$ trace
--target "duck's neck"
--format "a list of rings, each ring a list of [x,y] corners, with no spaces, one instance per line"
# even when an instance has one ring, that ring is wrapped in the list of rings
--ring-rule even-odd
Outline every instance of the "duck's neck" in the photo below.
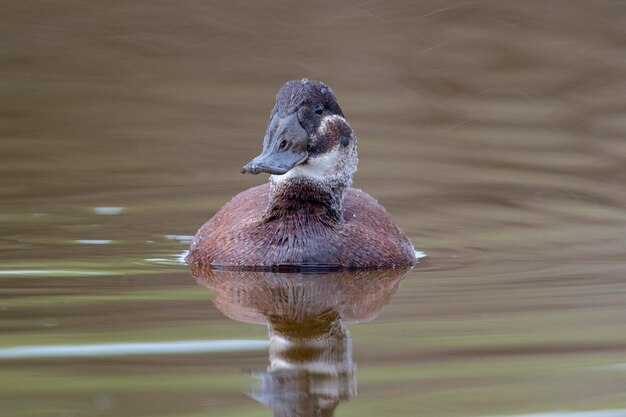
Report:
[[[280,178],[283,176],[271,176],[270,183],[269,203],[265,215],[265,220],[272,220],[291,215],[309,216],[323,222],[343,222],[343,201],[345,193],[351,181],[346,181],[346,178],[326,178],[322,179],[302,177]]]

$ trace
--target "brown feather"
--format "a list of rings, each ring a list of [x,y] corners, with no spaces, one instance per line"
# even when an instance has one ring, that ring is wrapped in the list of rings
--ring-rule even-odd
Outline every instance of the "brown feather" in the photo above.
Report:
[[[187,260],[198,265],[251,266],[268,267],[282,265],[330,265],[348,268],[384,268],[413,266],[416,261],[415,252],[410,242],[379,203],[365,192],[352,188],[347,189],[343,203],[343,221],[338,221],[327,206],[312,198],[307,198],[307,190],[291,190],[302,199],[291,199],[281,195],[273,200],[273,211],[268,211],[270,187],[268,183],[247,190],[237,195],[197,232]]]

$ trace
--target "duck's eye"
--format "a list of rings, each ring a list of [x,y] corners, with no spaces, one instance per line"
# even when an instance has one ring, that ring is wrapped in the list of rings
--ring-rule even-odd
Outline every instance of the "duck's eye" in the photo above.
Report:
[[[321,115],[323,113],[324,109],[324,108],[323,104],[317,104],[314,108],[316,114]]]

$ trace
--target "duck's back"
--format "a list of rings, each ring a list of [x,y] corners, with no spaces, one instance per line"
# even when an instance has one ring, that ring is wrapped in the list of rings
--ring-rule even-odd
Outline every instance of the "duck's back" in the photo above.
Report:
[[[206,223],[199,230],[192,244],[188,260],[193,263],[219,265],[250,266],[303,265],[328,265],[352,268],[375,268],[413,265],[416,260],[413,246],[382,206],[368,194],[358,189],[348,188],[343,203],[344,222],[330,221],[324,217],[321,207],[307,206],[306,210],[298,209],[286,212],[278,218],[265,217],[269,199],[269,184],[264,184],[247,190],[235,196]]]

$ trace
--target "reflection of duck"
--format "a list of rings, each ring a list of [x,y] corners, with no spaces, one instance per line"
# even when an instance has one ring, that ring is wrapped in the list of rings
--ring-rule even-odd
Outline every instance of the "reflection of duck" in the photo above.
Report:
[[[417,260],[412,244],[381,205],[367,193],[350,187],[357,164],[356,136],[342,113],[331,88],[320,82],[304,80],[287,82],[278,93],[264,140],[262,153],[244,167],[242,172],[253,173],[266,172],[271,174],[270,183],[249,189],[237,195],[199,230],[191,246],[188,260],[192,263],[239,266],[263,266],[315,264],[331,265],[351,268],[396,267],[411,267]]]
[[[275,416],[331,416],[340,401],[350,398],[356,394],[356,387],[350,334],[344,324],[373,319],[387,303],[395,292],[407,269],[330,272],[323,274],[201,270],[197,269],[193,271],[199,283],[212,289],[215,295],[214,304],[227,316],[238,321],[268,325],[270,344],[270,364],[266,372],[257,374],[261,381],[261,388],[253,393],[253,397],[271,408]]]

